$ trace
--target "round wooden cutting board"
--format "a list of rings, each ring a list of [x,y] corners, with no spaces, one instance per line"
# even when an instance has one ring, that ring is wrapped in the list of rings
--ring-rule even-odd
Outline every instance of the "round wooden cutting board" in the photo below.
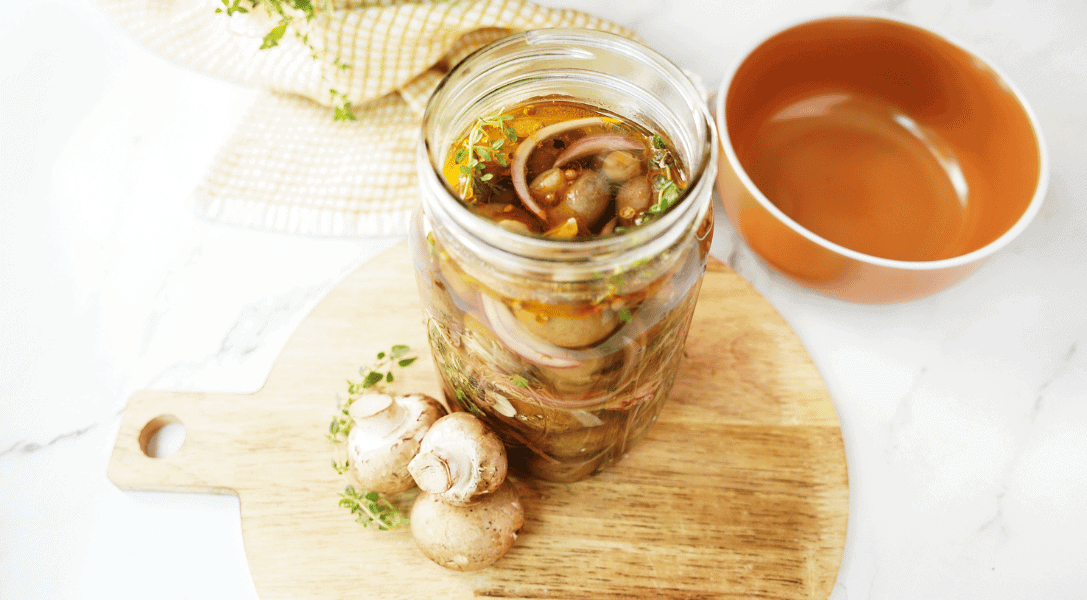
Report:
[[[733,272],[713,260],[705,279],[676,386],[662,415],[646,437],[615,467],[589,480],[568,485],[517,479],[527,520],[513,550],[491,568],[470,573],[451,572],[429,561],[416,549],[407,527],[387,532],[359,526],[338,502],[345,481],[332,467],[333,449],[325,434],[349,379],[392,344],[409,344],[422,358],[399,375],[397,390],[439,394],[407,246],[403,243],[357,270],[316,307],[285,346],[262,389],[251,395],[139,392],[129,400],[107,474],[121,489],[238,494],[245,547],[256,589],[262,599],[416,598],[651,599],[736,598],[827,599],[835,582],[846,536],[848,493],[846,461],[836,413],[821,378],[794,333],[765,300]],[[187,431],[182,448],[166,458],[149,458],[140,447],[157,424],[179,420]]]

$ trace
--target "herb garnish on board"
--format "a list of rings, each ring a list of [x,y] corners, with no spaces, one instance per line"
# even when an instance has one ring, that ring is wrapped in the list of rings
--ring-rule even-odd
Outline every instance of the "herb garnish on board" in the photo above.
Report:
[[[348,509],[356,518],[356,522],[365,526],[374,523],[383,531],[395,528],[408,522],[397,507],[380,494],[376,492],[358,492],[353,486],[348,485],[340,496],[339,506]]]
[[[354,400],[362,394],[375,392],[388,393],[388,384],[395,382],[394,369],[408,367],[418,359],[411,355],[411,348],[405,345],[395,345],[387,352],[378,352],[374,364],[360,369],[361,380],[355,381],[347,380],[348,397],[341,403],[329,426],[327,437],[336,449],[337,456],[332,459],[332,467],[341,475],[347,475],[350,466],[346,457],[346,443],[352,424],[349,409]],[[374,523],[381,530],[391,529],[408,522],[397,506],[378,492],[359,490],[349,483],[340,495],[339,506],[348,509],[356,518],[356,522],[365,526]]]

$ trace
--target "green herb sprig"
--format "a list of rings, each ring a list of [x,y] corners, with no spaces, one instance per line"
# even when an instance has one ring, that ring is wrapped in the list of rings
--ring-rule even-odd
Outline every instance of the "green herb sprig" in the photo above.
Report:
[[[262,37],[261,50],[277,47],[288,31],[292,31],[297,39],[306,46],[314,60],[319,60],[323,53],[313,44],[305,30],[304,24],[309,23],[321,11],[331,11],[333,7],[331,0],[220,0],[222,6],[215,9],[215,13],[224,14],[229,17],[239,13],[246,14],[259,8],[266,10],[274,18],[278,18],[276,24]],[[346,94],[330,88],[330,95],[333,105],[333,118],[337,121],[352,121],[357,120]],[[331,61],[335,68],[341,70],[350,69],[350,65],[344,62],[337,56]],[[322,79],[328,81],[328,77],[322,70]]]
[[[327,438],[335,445],[341,445],[346,442],[352,423],[349,413],[350,406],[359,395],[368,392],[387,393],[387,385],[395,381],[393,367],[408,367],[417,360],[417,356],[409,356],[411,348],[405,345],[395,345],[387,352],[377,352],[375,363],[360,369],[361,379],[355,381],[347,380],[348,397],[340,403],[338,411],[330,423]],[[334,468],[342,474],[346,472],[346,459],[333,461]]]
[[[653,165],[661,169],[670,169],[673,160],[663,137],[658,134],[653,134],[652,138],[653,154],[650,159]]]
[[[359,492],[352,485],[346,485],[344,492],[340,494],[339,506],[348,509],[350,513],[356,516],[356,522],[364,526],[376,524],[379,530],[386,531],[400,526],[407,523],[408,519],[403,516],[398,508],[377,492]]]
[[[515,142],[518,138],[516,131],[506,122],[512,119],[512,115],[500,113],[492,117],[479,117],[461,146],[454,152],[454,162],[460,166],[461,178],[461,195],[466,201],[482,192],[483,186],[493,178],[493,173],[485,173],[485,163],[493,161],[504,168],[509,166],[505,153],[501,150],[506,142]],[[503,136],[490,142],[485,128],[498,129]]]
[[[673,180],[662,175],[658,175],[654,177],[652,186],[656,194],[656,202],[646,210],[653,215],[658,215],[665,212],[679,199],[680,193],[680,189]]]
[[[395,380],[394,369],[408,367],[419,358],[411,355],[412,351],[408,345],[394,345],[387,351],[378,352],[374,364],[360,368],[360,379],[356,381],[347,380],[348,397],[339,404],[337,412],[330,423],[326,436],[336,449],[336,454],[332,460],[333,469],[341,475],[346,475],[350,467],[345,447],[353,422],[349,414],[350,405],[363,393],[390,393],[389,387]],[[365,526],[375,522],[381,530],[392,529],[407,522],[397,507],[378,492],[357,490],[351,485],[347,485],[344,492],[340,494],[339,506],[349,509],[356,517],[356,521]]]
[[[677,202],[681,194],[681,188],[677,185],[672,176],[671,168],[674,163],[674,159],[664,139],[658,134],[654,134],[652,138],[653,154],[650,159],[653,165],[662,171],[652,179],[652,187],[655,193],[655,202],[646,211],[646,219],[642,222],[647,222],[665,212]]]
[[[386,391],[383,385],[378,384],[391,383],[395,380],[392,369],[393,365],[403,368],[411,365],[418,358],[414,356],[408,356],[411,352],[411,348],[405,345],[393,345],[389,352],[379,352],[376,356],[376,362],[370,366],[359,369],[363,379],[357,382],[348,381],[348,394],[356,395],[377,386],[374,391]]]

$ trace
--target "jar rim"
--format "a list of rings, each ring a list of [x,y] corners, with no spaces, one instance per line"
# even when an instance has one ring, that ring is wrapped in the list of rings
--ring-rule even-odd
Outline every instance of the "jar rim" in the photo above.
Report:
[[[434,212],[438,222],[474,253],[483,254],[504,266],[525,269],[528,262],[543,261],[563,264],[570,278],[577,279],[659,254],[679,240],[685,232],[695,227],[710,206],[712,182],[715,176],[717,147],[715,126],[705,97],[679,67],[654,50],[622,36],[597,30],[556,28],[517,32],[495,41],[475,51],[455,66],[442,78],[428,102],[423,118],[417,154],[417,161],[424,208]],[[578,240],[562,240],[526,235],[508,230],[467,208],[442,174],[443,169],[434,150],[442,153],[444,140],[431,140],[433,126],[443,102],[472,82],[471,73],[476,69],[486,70],[487,62],[516,47],[525,52],[559,52],[575,56],[579,49],[617,53],[641,62],[682,97],[693,123],[695,150],[687,162],[688,182],[674,208],[651,222],[616,235]]]

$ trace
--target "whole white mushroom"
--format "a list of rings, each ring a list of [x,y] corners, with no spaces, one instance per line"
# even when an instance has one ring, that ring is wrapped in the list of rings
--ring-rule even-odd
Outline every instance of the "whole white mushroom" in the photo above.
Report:
[[[458,571],[470,571],[485,568],[504,556],[514,543],[524,523],[524,512],[518,496],[512,485],[507,482],[477,503],[465,506],[454,506],[443,501],[438,495],[422,492],[415,501],[410,517],[411,530],[416,544],[424,555],[441,566]]]
[[[495,491],[505,479],[508,464],[505,446],[494,432],[473,415],[465,412],[455,412],[438,419],[424,437],[418,454],[409,462],[408,469],[422,491],[437,495],[444,502],[455,505],[466,505],[479,501],[482,497]]]
[[[347,441],[347,453],[351,474],[364,489],[384,493],[397,493],[416,486],[407,466],[420,450],[422,440],[432,425],[447,411],[435,398],[420,394],[393,397],[386,394],[374,393],[363,395],[355,399],[347,410],[353,422]]]

